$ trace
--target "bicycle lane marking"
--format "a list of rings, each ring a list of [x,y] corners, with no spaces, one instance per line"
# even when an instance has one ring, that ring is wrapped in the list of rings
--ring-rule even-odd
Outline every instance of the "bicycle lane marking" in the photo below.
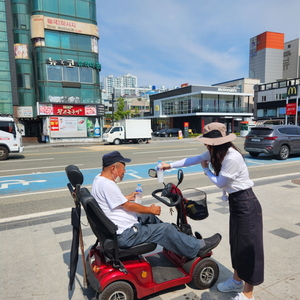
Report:
[[[0,196],[23,193],[62,189],[66,188],[68,181],[66,174],[63,170],[58,172],[38,173],[31,174],[0,177]],[[149,178],[148,169],[156,167],[152,162],[151,164],[133,165],[126,165],[126,171],[123,182],[140,179]],[[101,172],[101,168],[95,168],[93,169],[83,169],[81,170],[84,176],[84,185],[91,185],[95,176]],[[246,156],[246,162],[247,166],[255,166],[265,164],[284,163],[284,161],[270,160],[260,160],[248,158]],[[201,172],[202,168],[200,164],[194,166],[184,167],[182,168],[186,174],[191,173]],[[165,175],[177,175],[177,169],[165,170]],[[299,160],[300,158],[291,158],[289,161]]]

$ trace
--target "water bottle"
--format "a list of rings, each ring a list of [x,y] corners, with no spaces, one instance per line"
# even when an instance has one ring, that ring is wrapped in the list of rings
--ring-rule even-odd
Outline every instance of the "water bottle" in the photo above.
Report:
[[[164,174],[162,168],[161,170],[162,165],[161,161],[158,161],[157,168],[156,167],[157,171],[157,176],[158,182],[164,182]]]
[[[138,185],[137,183],[136,192],[137,192],[139,193],[135,195],[135,202],[139,204],[141,204],[142,192],[142,187],[140,183]]]

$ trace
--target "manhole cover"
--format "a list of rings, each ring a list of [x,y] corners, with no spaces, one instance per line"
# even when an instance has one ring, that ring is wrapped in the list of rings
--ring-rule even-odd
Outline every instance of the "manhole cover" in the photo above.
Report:
[[[292,180],[293,183],[296,184],[300,185],[300,179],[296,179]]]

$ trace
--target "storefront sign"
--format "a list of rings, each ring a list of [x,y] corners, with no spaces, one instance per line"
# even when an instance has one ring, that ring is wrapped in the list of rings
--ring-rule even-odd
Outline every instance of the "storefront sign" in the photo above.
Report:
[[[290,96],[297,96],[297,86],[291,86],[287,88],[287,95]]]
[[[14,51],[15,59],[29,59],[28,54],[28,45],[26,44],[14,44]]]
[[[88,137],[87,119],[88,118],[82,117],[50,117],[50,135],[52,138],[73,137]]]
[[[104,116],[105,114],[105,105],[101,104],[97,104],[99,105],[96,105],[97,109],[97,115],[100,116]]]
[[[86,62],[78,61],[80,62],[75,62],[75,61],[71,59],[63,60],[53,60],[50,56],[46,61],[47,64],[55,66],[55,65],[71,67],[77,66],[78,67],[87,67],[94,68],[100,71],[101,69],[101,65],[100,63]]]
[[[51,17],[42,15],[32,15],[31,18],[31,38],[44,38],[44,29],[47,29],[61,31],[70,32],[88,35],[94,36],[99,38],[99,34],[98,27],[94,24],[79,22],[71,20],[61,19]]]
[[[68,116],[96,116],[97,114],[97,106],[95,105],[73,105],[51,104],[40,104],[42,103],[38,104],[38,113],[39,115]]]
[[[96,69],[100,71],[101,69],[101,65],[100,63],[86,62],[78,61],[80,62],[75,62],[75,61],[71,59],[63,60],[53,60],[50,56],[47,60],[46,58],[46,63],[53,66],[57,66],[56,65],[60,66],[75,67],[73,66],[82,67],[88,67]]]
[[[17,109],[17,117],[20,118],[32,118],[33,116],[33,110],[31,106],[18,106]]]
[[[286,115],[295,115],[296,113],[296,103],[288,103],[290,104],[286,104]]]

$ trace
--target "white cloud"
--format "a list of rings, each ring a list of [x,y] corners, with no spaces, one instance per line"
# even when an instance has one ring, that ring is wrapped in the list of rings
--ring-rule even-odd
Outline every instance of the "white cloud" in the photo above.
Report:
[[[98,25],[100,29],[100,61],[102,65],[101,77],[110,74],[117,76],[128,73],[138,76],[139,85],[165,85],[170,88],[185,82],[210,85],[214,83],[248,76],[248,66],[249,42],[250,38],[266,31],[272,31],[285,33],[286,41],[300,37],[298,27],[298,14],[300,7],[300,2],[295,0],[283,2],[279,0],[266,0],[257,2],[242,0],[223,1],[219,0],[206,1],[196,0],[129,0],[125,1],[117,0],[97,1],[97,7]]]

